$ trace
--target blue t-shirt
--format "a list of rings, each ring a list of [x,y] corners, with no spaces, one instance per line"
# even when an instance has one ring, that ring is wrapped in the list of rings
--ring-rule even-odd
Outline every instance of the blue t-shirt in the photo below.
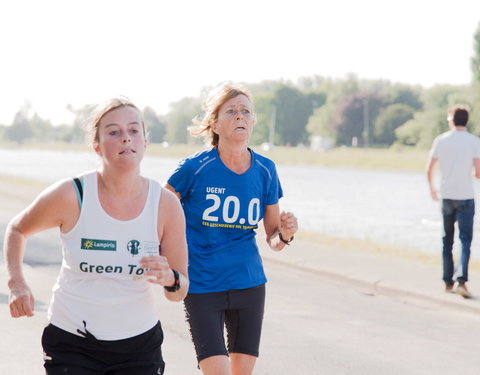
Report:
[[[277,204],[283,194],[274,163],[270,160],[250,150],[252,160],[250,168],[240,175],[227,168],[221,160],[215,147],[183,160],[167,182],[181,195],[181,202],[186,216],[187,238],[189,253],[189,270],[190,286],[189,293],[206,293],[254,287],[265,283],[266,279],[261,259],[255,239],[255,230],[264,216],[266,206]]]

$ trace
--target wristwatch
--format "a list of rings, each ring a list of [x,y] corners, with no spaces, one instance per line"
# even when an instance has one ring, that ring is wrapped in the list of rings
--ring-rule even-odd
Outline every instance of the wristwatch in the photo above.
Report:
[[[285,240],[282,235],[280,231],[279,233],[279,238],[284,244],[288,245],[293,241],[294,237],[293,235],[289,240]]]
[[[169,292],[175,292],[180,289],[180,277],[179,272],[173,269],[172,269],[174,276],[175,280],[173,285],[171,286],[164,286],[164,289]]]

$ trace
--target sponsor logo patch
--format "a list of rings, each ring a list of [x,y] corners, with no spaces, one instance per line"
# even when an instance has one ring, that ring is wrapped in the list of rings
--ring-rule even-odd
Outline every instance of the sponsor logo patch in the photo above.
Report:
[[[132,240],[128,242],[127,247],[128,252],[133,256],[134,256],[138,255],[141,248],[140,242],[137,240]]]
[[[81,240],[81,249],[86,250],[93,250],[112,251],[116,251],[117,246],[116,245],[116,241],[112,240],[91,239],[83,238]]]
[[[159,243],[152,241],[144,241],[132,240],[127,243],[127,250],[133,257],[138,256],[159,255]]]

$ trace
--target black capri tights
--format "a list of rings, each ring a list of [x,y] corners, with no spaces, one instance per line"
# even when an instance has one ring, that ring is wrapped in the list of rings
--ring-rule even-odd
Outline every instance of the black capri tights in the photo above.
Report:
[[[217,355],[228,355],[228,353],[241,353],[258,357],[265,302],[265,284],[256,287],[239,290],[233,290],[222,292],[195,294],[188,294],[184,301],[187,321],[190,327],[190,331],[196,352],[198,362],[206,358]],[[225,346],[224,331],[226,327],[228,347]]]

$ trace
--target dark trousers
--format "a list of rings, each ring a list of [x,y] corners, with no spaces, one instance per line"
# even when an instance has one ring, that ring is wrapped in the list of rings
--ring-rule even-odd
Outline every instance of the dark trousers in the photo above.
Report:
[[[442,255],[443,261],[443,280],[447,283],[453,283],[454,269],[454,264],[452,252],[454,241],[455,222],[458,222],[459,235],[462,250],[458,269],[457,270],[457,279],[460,283],[464,283],[468,281],[468,270],[471,244],[473,236],[473,228],[475,209],[475,203],[473,199],[463,200],[442,199],[442,204],[443,226],[444,230],[443,241],[443,251]]]

